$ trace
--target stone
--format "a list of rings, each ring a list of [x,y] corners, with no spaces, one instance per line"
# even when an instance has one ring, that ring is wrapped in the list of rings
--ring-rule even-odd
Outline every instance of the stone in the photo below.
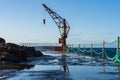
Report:
[[[19,46],[19,45],[12,43],[6,43],[4,42],[6,41],[1,39],[2,40],[0,40],[2,44],[2,42],[6,44],[3,44],[5,45],[0,46],[0,61],[4,61],[14,63],[23,62],[21,61],[26,61],[28,57],[29,58],[39,57],[43,55],[41,52],[42,51],[36,51],[34,47]]]

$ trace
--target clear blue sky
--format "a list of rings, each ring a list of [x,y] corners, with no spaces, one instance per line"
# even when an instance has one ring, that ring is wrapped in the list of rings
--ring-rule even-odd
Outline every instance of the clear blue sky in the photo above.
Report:
[[[0,37],[1,37],[5,38],[7,42],[19,43],[24,42],[38,42],[43,43],[48,42],[57,43],[60,36],[59,35],[59,31],[57,27],[47,12],[45,12],[45,10],[41,4],[44,3],[53,10],[55,11],[61,16],[67,19],[68,22],[71,27],[67,42],[70,43],[92,43],[94,42],[99,43],[103,41],[107,41],[108,42],[113,41],[118,37],[116,36],[120,36],[120,0],[0,0]],[[45,27],[42,23],[42,19],[45,18],[46,18],[46,23]]]

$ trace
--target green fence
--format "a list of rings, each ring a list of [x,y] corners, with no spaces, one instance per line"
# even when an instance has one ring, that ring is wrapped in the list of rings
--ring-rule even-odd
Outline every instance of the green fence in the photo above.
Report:
[[[85,45],[84,45],[83,49],[80,48],[80,44],[78,44],[78,49],[76,52],[73,48],[73,44],[71,47],[69,44],[67,51],[67,52],[71,52],[81,54],[79,53],[84,53],[85,56],[86,53],[90,53],[91,54],[91,58],[93,53],[100,55],[102,55],[102,58],[104,62],[104,57],[106,57],[108,61],[109,60],[113,60],[118,63],[120,63],[120,51],[119,47],[120,41],[120,37],[118,37],[117,40],[114,41],[109,43],[105,42],[101,43],[103,44],[98,44],[96,45],[101,45],[102,47],[102,48],[101,52],[99,52],[93,49],[93,44],[91,44],[91,46],[89,50],[86,50]],[[105,47],[107,45],[111,45],[114,44],[116,45],[116,53],[113,57],[109,57],[108,54],[110,54],[106,52]]]

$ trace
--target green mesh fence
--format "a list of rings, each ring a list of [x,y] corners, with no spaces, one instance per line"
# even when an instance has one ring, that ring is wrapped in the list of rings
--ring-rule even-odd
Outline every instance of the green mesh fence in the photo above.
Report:
[[[116,53],[118,55],[115,57],[115,61],[119,63],[120,63],[120,52]]]
[[[80,52],[84,52],[84,50],[80,49]]]
[[[113,57],[110,57],[108,56],[109,53],[106,53],[106,51],[104,51],[105,56],[108,60],[115,60],[115,62],[117,62],[120,63],[120,51],[119,52],[116,51],[116,54]],[[111,45],[111,44],[116,44],[117,42],[119,42],[118,44],[120,43],[120,38],[118,38],[118,41],[116,40],[112,42],[109,42],[109,43],[105,42],[105,44],[110,44]],[[99,55],[102,54],[102,52],[97,52],[97,51],[92,49],[92,51],[94,54],[97,54]],[[68,47],[67,52],[70,52],[70,51],[77,52],[78,53],[78,51],[74,51],[73,47],[70,49]],[[80,53],[81,53],[81,52],[84,53],[84,49],[80,49],[80,48],[78,48]],[[91,50],[85,50],[85,52],[90,53],[91,52]],[[101,44],[94,44],[100,46]],[[72,45],[73,46],[73,45]]]
[[[86,50],[87,54],[88,53],[92,52],[90,50]]]
[[[70,48],[67,48],[66,51],[67,53],[70,52]]]
[[[105,42],[105,44],[114,44],[118,41],[114,40],[116,41],[111,42],[107,43],[109,42]]]
[[[96,54],[102,54],[102,52],[98,52],[94,50],[91,50]]]
[[[109,60],[114,60],[116,58],[117,54],[116,53],[114,57],[109,57],[107,52],[106,54],[106,50],[104,53],[106,58]]]

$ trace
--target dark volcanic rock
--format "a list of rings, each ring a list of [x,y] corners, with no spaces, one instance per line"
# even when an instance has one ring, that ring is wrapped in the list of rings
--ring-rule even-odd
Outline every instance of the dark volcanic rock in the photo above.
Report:
[[[0,38],[0,44],[5,44],[7,42],[2,38]]]
[[[0,60],[3,61],[7,61],[12,62],[16,60],[17,60],[17,56],[16,58],[14,55],[7,52],[0,52]]]
[[[43,55],[41,51],[35,51],[37,52],[37,56],[42,56]]]
[[[6,65],[1,65],[0,68],[0,70],[2,70],[15,69],[20,70],[25,69],[29,69],[33,67],[34,67],[34,65],[22,64],[4,64]]]
[[[26,61],[27,59],[28,58],[33,57],[31,58],[36,57],[38,57],[43,55],[40,51],[36,51],[34,47],[30,47],[20,46],[16,44],[12,43],[7,43],[3,46],[4,45],[0,46],[0,61],[2,61],[13,62],[11,63],[16,62]]]

